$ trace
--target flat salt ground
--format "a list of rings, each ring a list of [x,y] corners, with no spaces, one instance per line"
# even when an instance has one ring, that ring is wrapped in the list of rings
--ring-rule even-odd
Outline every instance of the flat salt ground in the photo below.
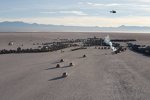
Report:
[[[128,50],[125,52],[116,55],[112,55],[110,50],[103,50],[95,49],[92,47],[84,50],[70,51],[71,48],[64,49],[65,52],[61,53],[61,51],[51,52],[47,53],[15,54],[0,55],[0,100],[149,100],[150,98],[150,58],[133,52]],[[9,34],[4,36],[0,35],[0,48],[3,49],[4,47],[13,48],[18,47],[15,43],[14,47],[10,47],[6,46],[8,41],[12,40],[19,44],[23,42],[28,47],[32,46],[32,42],[37,42],[48,41],[51,39],[57,38],[58,32],[56,36],[55,34],[43,37],[36,35],[28,34],[30,35],[19,35],[15,33],[15,35],[11,35]],[[59,59],[64,59],[64,62],[60,63],[61,68],[55,68],[56,64],[61,60]],[[60,77],[64,71],[68,73],[68,77],[64,78]],[[93,37],[93,34],[81,34],[82,39],[84,36],[89,37]],[[71,67],[67,67],[71,61],[75,65]],[[68,38],[72,36],[68,35],[62,35],[62,37]],[[79,38],[81,37],[76,35],[72,38]],[[87,57],[83,58],[81,57],[85,54]],[[142,37],[141,41],[145,40]],[[147,38],[149,36],[144,36]]]
[[[112,55],[110,50],[101,50],[92,48],[89,48],[85,50],[70,51],[70,49],[65,49],[63,54],[59,51],[49,53],[31,54],[20,54],[0,55],[0,100],[102,100],[146,100],[150,99],[150,68],[147,66],[150,65],[149,58],[139,54],[134,53],[130,51],[124,52],[117,55]],[[60,64],[62,68],[54,68],[57,62],[62,58],[66,61],[61,63]],[[64,71],[68,72],[69,76],[66,78],[61,78],[61,76]],[[72,67],[65,67],[71,62],[75,65]],[[87,58],[82,58],[83,53],[87,55]]]

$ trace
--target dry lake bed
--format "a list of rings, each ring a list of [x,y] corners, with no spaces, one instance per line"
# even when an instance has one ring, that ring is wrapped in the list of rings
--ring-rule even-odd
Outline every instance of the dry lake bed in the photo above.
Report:
[[[0,100],[150,100],[150,57],[134,52],[128,49],[124,52],[117,54],[113,54],[111,49],[104,50],[96,49],[93,47],[89,47],[86,49],[71,51],[73,47],[63,49],[63,53],[59,50],[51,52],[39,53],[32,53],[10,54],[4,54],[0,55]],[[150,45],[150,34],[144,34],[140,33],[136,34],[130,33],[89,33],[84,32],[76,33],[64,33],[58,32],[52,33],[0,33],[0,49],[15,49],[23,44],[23,48],[34,48],[33,43],[40,43],[44,42],[55,41],[58,39],[66,39],[90,38],[94,36],[104,38],[108,34],[109,34],[111,39],[136,39],[138,44]],[[13,41],[15,43],[11,46],[8,46],[9,41]],[[62,77],[62,73],[67,72],[68,76],[66,77]],[[60,64],[60,68],[56,68],[56,64]],[[65,62],[59,62],[61,58]],[[71,63],[73,63],[73,66],[67,66]],[[81,57],[85,54],[86,56],[85,58]]]

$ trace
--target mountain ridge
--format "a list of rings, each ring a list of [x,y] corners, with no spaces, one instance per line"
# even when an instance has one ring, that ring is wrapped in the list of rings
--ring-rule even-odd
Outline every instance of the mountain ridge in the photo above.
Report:
[[[123,32],[129,31],[134,32],[150,32],[150,27],[146,26],[130,26],[122,25],[118,27],[106,27],[90,26],[69,26],[61,25],[45,24],[29,23],[24,22],[20,21],[3,21],[5,22],[0,22],[0,32],[61,32],[59,31],[66,32],[94,32],[101,31],[116,32],[114,31]]]

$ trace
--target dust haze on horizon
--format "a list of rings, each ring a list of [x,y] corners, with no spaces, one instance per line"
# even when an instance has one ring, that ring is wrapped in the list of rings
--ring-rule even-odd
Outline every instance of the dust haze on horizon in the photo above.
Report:
[[[7,0],[0,0],[0,21],[21,21],[30,23],[47,24],[63,25],[76,26],[87,26],[114,27],[123,25],[132,26],[150,26],[150,1],[144,0],[118,0],[120,1],[112,0],[62,0],[64,1],[56,0],[27,0],[15,0],[11,1]],[[118,12],[115,14],[110,13],[111,9],[112,10],[116,10]]]

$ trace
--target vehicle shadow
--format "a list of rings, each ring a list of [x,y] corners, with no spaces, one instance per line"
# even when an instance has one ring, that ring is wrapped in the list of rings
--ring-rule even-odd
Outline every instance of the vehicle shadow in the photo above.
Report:
[[[44,69],[47,70],[58,69],[57,67],[53,67],[51,68]]]
[[[46,70],[50,70],[63,68],[73,67],[69,65],[66,66],[60,67],[55,67],[44,69]]]
[[[68,65],[67,66],[59,67],[62,68],[67,68],[72,66]]]
[[[52,81],[59,80],[64,78],[66,77],[60,76],[58,77],[56,77],[48,80],[48,81]]]

